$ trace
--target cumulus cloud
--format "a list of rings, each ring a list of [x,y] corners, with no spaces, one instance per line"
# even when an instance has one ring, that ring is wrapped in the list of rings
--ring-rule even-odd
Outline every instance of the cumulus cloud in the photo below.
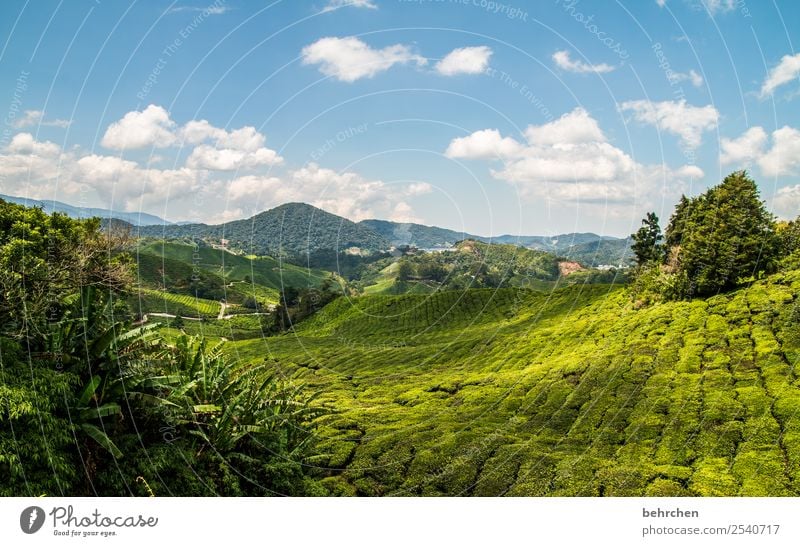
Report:
[[[569,51],[565,50],[555,52],[551,57],[558,67],[566,71],[576,73],[607,73],[615,70],[615,67],[604,63],[598,64],[589,64],[579,60],[571,60]]]
[[[749,129],[739,137],[733,139],[723,138],[721,142],[721,152],[720,160],[722,164],[732,164],[738,167],[745,167],[755,163],[759,167],[762,174],[766,176],[783,176],[800,174],[800,131],[794,128],[786,126],[773,131],[769,139],[765,130],[761,127],[756,126]]]
[[[630,111],[637,121],[654,126],[659,129],[678,136],[685,147],[692,149],[696,148],[701,144],[703,132],[714,129],[717,125],[720,113],[711,105],[700,107],[689,105],[683,99],[679,101],[672,101],[654,102],[646,100],[638,100],[623,102],[619,108],[621,112]]]
[[[35,126],[48,126],[62,128],[70,127],[71,121],[62,119],[56,119],[44,120],[44,112],[40,110],[26,110],[23,116],[13,121],[11,125],[16,129],[20,129]]]
[[[279,176],[250,173],[230,178],[222,176],[217,172],[241,167],[248,162],[259,161],[264,151],[262,139],[251,130],[219,131],[209,125],[200,124],[189,128],[203,130],[193,132],[194,138],[204,140],[192,152],[207,151],[209,156],[196,155],[180,168],[159,168],[116,156],[82,152],[78,147],[65,151],[52,142],[38,141],[28,133],[17,134],[0,153],[0,176],[8,193],[36,198],[52,198],[56,190],[61,199],[73,202],[78,195],[98,205],[125,210],[168,210],[171,220],[196,219],[199,215],[205,221],[226,221],[247,216],[288,201],[303,201],[356,220],[372,217],[411,219],[414,213],[408,200],[432,192],[431,186],[425,182],[391,184],[380,180],[369,180],[354,172],[339,172],[312,164]],[[267,164],[275,160],[275,155],[270,154],[260,163]],[[228,147],[216,149],[215,144]]]
[[[763,174],[767,176],[774,176],[797,175],[800,167],[800,131],[789,126],[785,126],[772,133],[772,147],[763,155],[759,158],[758,163]]]
[[[412,52],[409,46],[398,44],[388,46],[382,49],[374,49],[356,37],[339,38],[335,37],[326,37],[304,47],[301,54],[303,64],[310,65],[319,65],[319,69],[322,74],[350,83],[363,78],[370,78],[389,69],[396,64],[404,64],[415,63],[418,67],[428,64],[426,59]]]
[[[328,4],[323,8],[323,12],[329,12],[344,7],[349,7],[373,9],[377,9],[378,7],[373,0],[329,0]]]
[[[249,169],[261,166],[268,166],[280,164],[283,160],[275,151],[265,148],[260,148],[252,152],[248,152],[230,148],[217,148],[207,145],[201,145],[194,148],[186,161],[186,166],[195,169],[203,169],[221,171],[230,171],[242,169]]]
[[[186,166],[192,168],[225,171],[277,165],[283,162],[283,158],[278,155],[276,151],[264,147],[265,137],[250,125],[230,132],[212,126],[205,120],[189,122],[181,131],[187,141],[196,143],[212,140],[215,145],[202,144],[195,147],[186,161]]]
[[[680,195],[684,182],[704,176],[702,170],[694,166],[684,166],[674,170],[664,165],[643,165],[608,142],[597,121],[580,107],[554,121],[541,125],[528,127],[525,132],[527,142],[521,143],[509,137],[503,137],[495,130],[478,131],[471,136],[452,140],[447,153],[452,157],[469,157],[480,159],[503,157],[503,167],[491,171],[492,177],[513,184],[524,198],[546,199],[564,204],[607,204],[612,203],[629,207],[633,203],[643,203],[661,194]],[[496,153],[500,142],[509,153]],[[671,186],[664,186],[667,179]]]
[[[78,188],[70,185],[68,180],[60,181],[61,163],[69,164],[71,160],[71,154],[63,153],[57,144],[47,141],[37,141],[30,133],[21,133],[14,136],[11,141],[0,154],[0,177],[3,181],[3,193],[22,195],[33,198],[43,198],[52,197],[55,182],[59,182],[59,188],[65,191],[70,191]]]
[[[162,148],[174,145],[176,138],[174,134],[175,123],[171,120],[168,112],[162,107],[151,104],[142,111],[131,111],[124,115],[122,119],[112,123],[107,129],[101,141],[102,145],[107,148],[117,150],[128,150],[149,147]]]
[[[192,169],[227,171],[277,165],[284,161],[276,151],[265,147],[266,137],[252,126],[246,126],[231,131],[214,126],[206,120],[193,120],[180,127],[172,120],[166,110],[159,106],[151,105],[141,112],[131,111],[108,127],[102,142],[105,147],[118,150],[127,150],[147,147],[194,146],[186,161],[186,166]]]
[[[215,127],[206,120],[192,120],[187,123],[180,129],[179,134],[182,143],[196,145],[208,140],[216,140],[224,137],[227,132],[223,129]]]
[[[793,220],[797,218],[800,210],[800,184],[779,188],[772,199],[772,208],[777,214],[786,219]]]
[[[728,164],[747,165],[759,157],[763,153],[763,149],[767,141],[767,135],[763,128],[756,126],[749,129],[739,137],[734,139],[722,138],[720,143],[721,151],[720,160],[722,164]]]
[[[765,98],[773,93],[779,87],[795,80],[800,76],[800,53],[793,55],[787,55],[783,56],[779,64],[771,69],[762,85],[760,92],[760,97]]]
[[[42,142],[38,141],[29,133],[19,133],[13,137],[7,148],[10,153],[24,155],[47,156],[58,156],[62,149],[56,144],[48,141]]]
[[[531,143],[543,145],[576,144],[586,142],[600,142],[605,141],[605,137],[596,120],[583,108],[576,108],[572,112],[562,115],[559,119],[540,126],[529,126],[525,132],[526,137]]]
[[[508,158],[519,154],[524,147],[514,139],[509,137],[502,137],[498,129],[487,129],[474,132],[467,136],[454,139],[449,145],[445,153],[446,156],[452,158],[485,159]]]
[[[687,80],[695,87],[700,87],[703,85],[704,81],[703,77],[694,70],[690,69],[688,73],[685,73],[670,71],[668,75],[669,82],[673,84],[682,82]]]
[[[355,221],[371,218],[397,218],[400,213],[406,219],[414,216],[407,199],[431,192],[431,186],[423,182],[407,184],[390,184],[380,180],[369,180],[354,172],[339,172],[311,163],[301,168],[291,171],[286,178],[249,175],[236,178],[227,184],[227,197],[241,215],[247,215],[285,202],[302,201]]]
[[[479,74],[484,72],[488,68],[489,60],[493,53],[490,47],[484,46],[478,46],[476,47],[465,47],[455,49],[449,53],[440,61],[435,66],[437,72],[442,75],[449,76],[460,74]]]

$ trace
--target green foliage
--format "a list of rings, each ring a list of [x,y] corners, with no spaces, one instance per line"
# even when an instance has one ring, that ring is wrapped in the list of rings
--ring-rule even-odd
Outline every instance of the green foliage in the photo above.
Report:
[[[158,323],[130,328],[131,315],[124,304],[132,280],[124,241],[98,231],[99,221],[78,221],[0,202],[0,280],[4,291],[0,295],[0,457],[1,495],[117,495],[142,494],[142,481],[147,494],[205,495],[230,494],[317,494],[325,491],[311,482],[304,464],[312,460],[315,423],[321,412],[300,387],[281,378],[274,366],[235,365],[217,349],[205,350],[205,343],[181,340],[171,347],[156,332]],[[194,297],[163,292],[158,294],[175,299]]]
[[[796,414],[800,390],[790,364],[797,362],[800,339],[792,312],[800,284],[777,275],[734,292],[705,300],[667,302],[636,309],[625,287],[575,285],[545,293],[510,288],[436,292],[432,294],[340,298],[300,325],[293,335],[267,339],[269,352],[326,394],[324,399],[340,410],[320,431],[328,458],[322,459],[329,485],[336,494],[405,495],[775,495],[798,494],[800,421]],[[263,339],[237,342],[234,350],[245,362],[260,355]]]
[[[640,266],[646,263],[658,264],[663,261],[664,265],[656,271],[655,266],[643,269],[637,294],[650,294],[640,300],[677,299],[699,296],[708,296],[733,289],[744,282],[759,278],[763,273],[774,270],[776,261],[781,256],[781,240],[776,234],[776,223],[760,199],[757,185],[743,170],[728,175],[721,184],[690,200],[683,196],[677,206],[666,231],[666,247],[663,260],[658,259],[655,215],[649,215],[646,224],[636,235],[636,252]],[[784,242],[784,252],[793,244]],[[784,241],[793,240],[788,234]]]
[[[660,242],[663,238],[659,224],[659,220],[655,212],[649,212],[644,220],[642,220],[642,227],[635,233],[631,237],[633,241],[632,250],[635,256],[637,264],[640,267],[652,262],[660,262],[663,256],[663,251]]]
[[[721,184],[709,190],[704,194],[690,201],[682,230],[679,256],[680,270],[688,275],[690,286],[688,295],[708,295],[733,288],[743,280],[751,278],[768,269],[775,256],[776,245],[774,221],[759,198],[758,189],[754,181],[743,172],[736,172],[725,178]]]

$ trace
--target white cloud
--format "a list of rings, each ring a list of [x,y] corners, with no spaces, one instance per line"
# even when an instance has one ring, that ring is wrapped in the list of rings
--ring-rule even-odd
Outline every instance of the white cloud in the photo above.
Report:
[[[579,107],[566,114],[562,115],[559,119],[540,126],[529,126],[525,132],[526,137],[531,144],[548,145],[574,144],[586,142],[600,142],[605,141],[605,137],[596,120],[590,116],[586,110]]]
[[[488,68],[489,60],[493,53],[490,47],[484,46],[479,46],[475,47],[465,47],[455,49],[446,55],[442,60],[437,63],[435,67],[438,73],[446,76],[450,76],[460,74],[479,74],[484,72]]]
[[[242,215],[248,215],[285,202],[302,201],[355,221],[371,218],[391,218],[401,214],[407,218],[414,216],[406,199],[431,192],[431,186],[423,182],[407,184],[390,184],[380,180],[369,180],[354,172],[339,172],[311,163],[293,171],[285,179],[252,175],[237,178],[226,184],[229,206],[239,210]]]
[[[328,4],[323,8],[322,12],[329,12],[344,7],[349,7],[373,9],[377,9],[378,7],[373,0],[329,0]]]
[[[218,171],[272,164],[281,160],[276,153],[263,147],[263,136],[251,127],[226,132],[202,121],[175,131],[197,143],[185,167],[178,168],[162,168],[117,156],[82,152],[78,147],[65,151],[52,142],[38,141],[29,133],[19,133],[0,153],[0,174],[6,193],[34,198],[58,198],[68,202],[107,207],[123,210],[163,210],[170,220],[192,220],[199,217],[206,221],[224,221],[254,214],[268,207],[291,201],[304,201],[355,220],[373,217],[410,219],[414,217],[409,200],[432,191],[430,184],[423,182],[388,183],[380,180],[369,180],[354,172],[339,172],[312,164],[280,176],[250,173],[232,178],[221,176]]]
[[[454,139],[447,148],[445,155],[451,158],[486,159],[508,158],[519,154],[524,147],[513,138],[501,136],[499,131],[495,129],[487,129],[485,130],[477,131],[467,136]]]
[[[186,161],[186,166],[195,169],[203,169],[221,171],[229,171],[241,169],[250,169],[262,166],[274,166],[283,162],[283,158],[278,155],[276,151],[264,147],[265,137],[252,126],[247,126],[229,132],[212,126],[205,120],[189,122],[180,132],[188,142],[199,143],[208,140],[214,141],[214,146],[206,144],[200,144],[194,148]]]
[[[262,148],[265,142],[265,136],[257,131],[253,126],[246,126],[239,129],[221,134],[215,138],[217,146],[221,148],[229,148],[246,152],[254,152]]]
[[[764,98],[772,94],[779,87],[792,81],[797,79],[800,74],[800,53],[793,55],[787,55],[783,56],[779,64],[771,69],[762,85],[760,92],[760,97]]]
[[[70,184],[68,180],[60,181],[61,163],[71,163],[71,154],[62,153],[59,146],[51,142],[36,141],[30,133],[21,133],[14,136],[9,144],[0,153],[0,180],[3,180],[3,192],[13,195],[26,196],[32,198],[52,198],[56,187],[62,191],[71,191],[78,188]]]
[[[223,129],[215,127],[206,120],[192,120],[185,124],[179,131],[179,136],[183,142],[194,145],[199,144],[207,140],[216,140],[224,137],[228,133]]]
[[[673,84],[689,80],[694,87],[700,87],[703,85],[704,81],[703,77],[694,70],[692,68],[688,73],[684,73],[669,71],[668,76],[669,81]]]
[[[735,164],[744,166],[749,164],[760,156],[767,141],[767,135],[762,127],[755,126],[749,129],[739,137],[735,139],[722,138],[720,143],[721,151],[720,160],[722,164]]]
[[[149,146],[162,148],[171,146],[186,145],[194,146],[186,161],[186,166],[192,169],[226,171],[276,165],[282,163],[283,159],[276,152],[264,146],[266,137],[250,125],[230,131],[213,126],[206,120],[193,120],[180,127],[172,120],[166,110],[159,106],[151,105],[141,112],[129,112],[120,120],[111,124],[104,135],[102,143],[106,147],[119,150],[135,149]]]
[[[711,105],[697,107],[689,105],[683,99],[679,101],[671,101],[655,102],[644,100],[626,101],[619,106],[620,111],[631,111],[637,121],[652,125],[659,129],[679,136],[683,145],[691,149],[696,148],[702,143],[702,132],[714,129],[717,125],[720,113]]]
[[[111,124],[107,129],[101,142],[104,147],[117,150],[126,150],[150,147],[162,148],[172,146],[176,140],[173,130],[176,124],[170,119],[169,113],[163,108],[152,104],[140,112],[136,111],[127,112],[123,118]]]
[[[735,9],[737,5],[737,0],[700,0],[701,5],[706,8],[711,15],[716,15],[716,14],[729,12]]]
[[[789,126],[785,126],[772,132],[770,142],[765,131],[761,126],[756,126],[749,129],[739,137],[734,139],[722,138],[721,143],[721,152],[720,160],[722,164],[733,164],[738,167],[746,167],[754,163],[758,165],[762,175],[772,177],[787,176],[800,174],[800,131]]]
[[[23,117],[17,119],[12,122],[12,127],[19,129],[34,126],[49,126],[61,128],[68,128],[72,121],[62,119],[44,120],[44,112],[39,110],[26,110]]]
[[[778,189],[772,200],[772,207],[775,212],[785,219],[793,220],[797,218],[800,211],[800,184],[789,186]]]
[[[656,2],[658,6],[663,8],[666,4],[666,0],[656,0]]]
[[[57,144],[47,141],[44,142],[36,141],[30,133],[19,133],[14,136],[6,149],[15,154],[24,155],[47,156],[58,156],[62,150]]]
[[[800,131],[789,126],[785,126],[772,133],[772,147],[763,155],[759,157],[758,162],[763,174],[767,176],[774,176],[797,175],[800,167]]]
[[[413,53],[409,46],[398,44],[388,46],[382,49],[374,49],[356,37],[339,38],[335,37],[325,37],[303,48],[302,52],[303,64],[310,65],[319,65],[319,72],[345,82],[353,82],[362,78],[370,78],[379,73],[387,70],[396,64],[416,63],[420,67],[428,63],[425,58]]]
[[[91,154],[77,159],[75,172],[69,173],[79,182],[87,184],[94,189],[104,202],[118,206],[126,210],[137,210],[142,206],[149,207],[162,206],[172,198],[180,200],[192,195],[199,189],[201,183],[205,178],[202,173],[187,168],[169,169],[141,168],[138,163],[113,156]]]
[[[528,127],[525,132],[527,143],[523,144],[509,137],[503,137],[495,130],[480,131],[461,139],[454,139],[448,148],[448,156],[490,159],[502,154],[506,160],[502,168],[490,171],[494,178],[512,183],[524,198],[545,199],[563,204],[615,204],[619,213],[634,204],[649,203],[661,194],[678,196],[682,190],[684,181],[705,176],[701,170],[693,166],[685,166],[675,170],[662,165],[649,166],[640,164],[627,154],[609,143],[596,120],[580,107],[554,121],[543,125]],[[511,152],[503,154],[495,153],[500,142]]]
[[[201,145],[194,148],[186,161],[186,166],[193,169],[203,169],[221,171],[228,171],[253,168],[261,166],[270,166],[282,163],[283,159],[273,150],[265,148],[259,148],[251,152],[244,151],[233,148],[217,148],[207,145]]]
[[[571,60],[570,53],[566,50],[554,52],[552,58],[558,67],[569,72],[578,73],[607,73],[615,70],[615,67],[605,63],[597,64],[589,64],[579,60]]]

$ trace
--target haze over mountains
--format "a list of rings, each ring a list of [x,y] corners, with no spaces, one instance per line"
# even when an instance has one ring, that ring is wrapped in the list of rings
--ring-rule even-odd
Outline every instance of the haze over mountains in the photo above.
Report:
[[[531,249],[546,251],[579,261],[589,266],[625,264],[629,255],[630,240],[591,233],[571,233],[552,236],[519,236],[510,234],[488,237],[439,227],[372,219],[355,222],[304,203],[287,203],[245,219],[219,224],[189,223],[174,224],[154,215],[141,212],[124,212],[107,209],[78,207],[55,201],[41,201],[0,195],[2,199],[15,203],[40,207],[47,212],[62,212],[73,218],[97,217],[120,220],[131,224],[140,236],[173,239],[193,238],[214,241],[227,240],[230,247],[249,253],[263,255],[299,255],[331,250],[340,251],[355,247],[365,251],[385,251],[392,247],[407,245],[423,249],[447,249],[465,239],[515,245]]]
[[[172,224],[157,216],[143,212],[126,212],[108,209],[74,206],[59,201],[30,199],[22,197],[9,196],[0,194],[0,199],[13,203],[26,206],[40,208],[49,214],[56,212],[67,214],[71,218],[81,219],[94,217],[122,220],[135,226]]]

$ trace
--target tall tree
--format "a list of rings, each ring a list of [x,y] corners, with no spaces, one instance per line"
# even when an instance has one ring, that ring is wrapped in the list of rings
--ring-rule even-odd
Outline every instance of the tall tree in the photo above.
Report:
[[[760,199],[756,183],[743,170],[728,175],[721,184],[709,190],[691,203],[680,240],[680,268],[689,278],[691,295],[707,295],[735,287],[744,279],[756,276],[770,267],[777,255],[778,247],[774,219]]]
[[[672,215],[671,215],[669,224],[665,232],[665,244],[668,249],[680,245],[682,240],[685,224],[691,212],[692,201],[682,194],[681,197]]]
[[[663,238],[659,224],[659,220],[655,212],[649,212],[642,221],[642,226],[636,233],[632,234],[633,243],[632,248],[636,258],[637,264],[640,267],[648,263],[659,261],[661,260],[663,253],[660,242]]]

